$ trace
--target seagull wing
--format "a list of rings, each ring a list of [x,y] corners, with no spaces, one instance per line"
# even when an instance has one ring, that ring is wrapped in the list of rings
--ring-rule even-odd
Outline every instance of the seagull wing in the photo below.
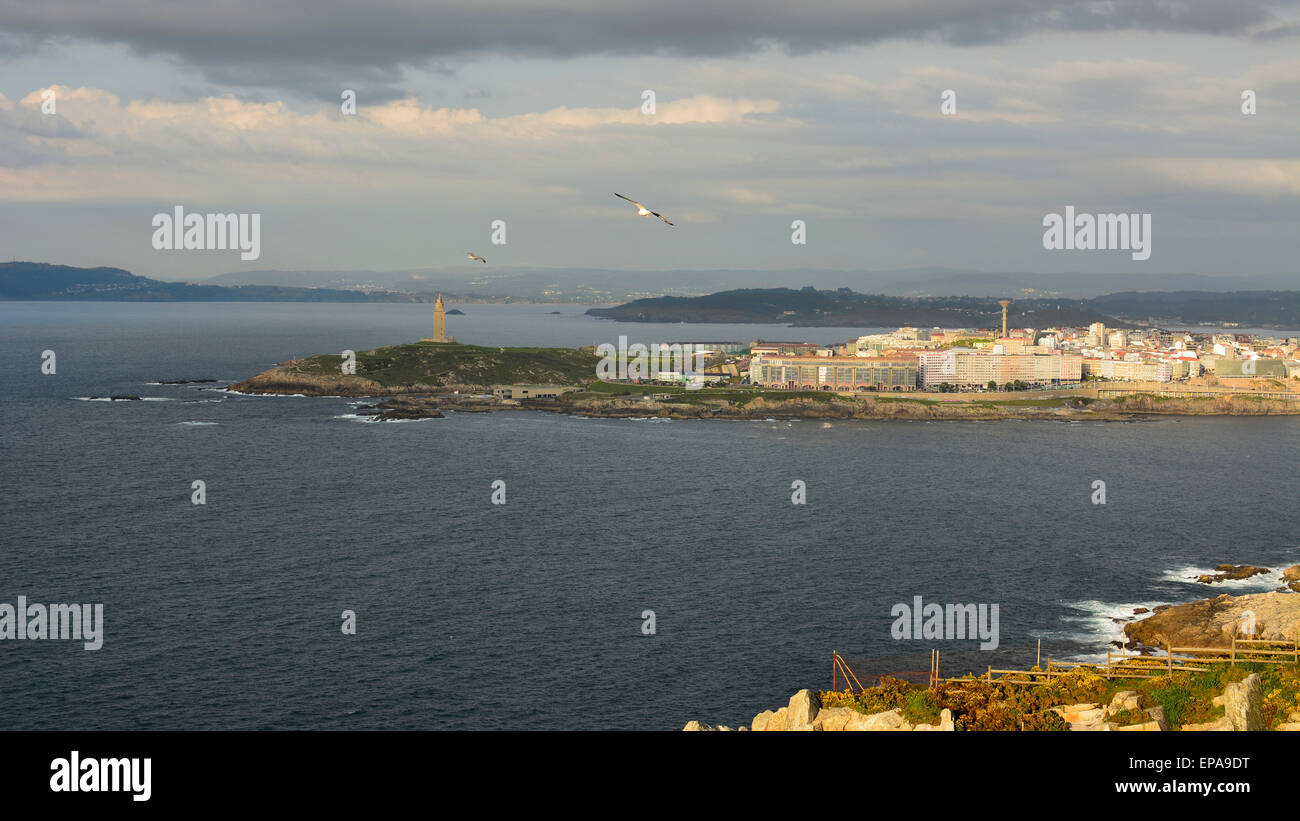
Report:
[[[651,212],[654,216],[665,222],[667,225],[673,226],[674,224],[660,214],[656,212]]]
[[[640,203],[635,201],[630,198],[615,192],[615,196],[623,199],[637,206],[639,209],[644,207]]]

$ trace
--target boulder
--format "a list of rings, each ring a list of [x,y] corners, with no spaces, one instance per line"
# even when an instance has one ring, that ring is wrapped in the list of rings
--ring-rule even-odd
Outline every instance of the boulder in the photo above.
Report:
[[[1093,703],[1081,703],[1077,704],[1052,707],[1051,710],[1059,715],[1064,720],[1071,725],[1080,724],[1089,724],[1102,720],[1104,711]]]
[[[1145,731],[1158,732],[1164,730],[1158,722],[1154,721],[1144,722],[1146,723],[1122,726],[1117,726],[1112,729],[1118,731]]]
[[[793,730],[797,729],[810,728],[813,722],[821,708],[820,700],[814,692],[808,689],[802,689],[792,696],[786,709],[786,729]]]
[[[1182,731],[1232,731],[1233,728],[1229,720],[1226,716],[1215,720],[1215,721],[1197,724],[1185,724],[1181,727]]]
[[[940,722],[937,729],[940,731],[955,731],[955,724],[952,713],[950,709],[945,708],[941,711]]]
[[[1295,582],[1300,581],[1300,565],[1296,565],[1286,568],[1282,572],[1282,580],[1289,582]]]
[[[714,728],[706,724],[703,724],[698,721],[692,720],[687,723],[683,729],[683,731],[712,731]]]
[[[859,714],[858,718],[850,722],[845,729],[852,731],[912,731],[912,726],[904,720],[899,709],[869,715]]]
[[[1225,716],[1234,731],[1260,731],[1265,729],[1262,708],[1263,695],[1261,677],[1256,673],[1252,673],[1241,681],[1227,686],[1224,691],[1225,701]]]
[[[1136,711],[1140,709],[1140,696],[1138,691],[1118,691],[1112,699],[1105,712],[1107,717],[1113,716],[1125,710]]]
[[[950,709],[945,708],[941,711],[939,723],[937,725],[921,724],[916,725],[913,729],[915,731],[955,731],[955,726]]]
[[[1165,711],[1162,706],[1151,706],[1146,711],[1153,721],[1157,723],[1161,731],[1168,731],[1170,729]]]
[[[862,714],[855,710],[845,707],[838,707],[834,708],[823,708],[818,714],[813,723],[814,726],[819,728],[823,731],[843,731],[854,717]]]
[[[751,725],[752,731],[782,731],[786,729],[786,718],[787,708],[781,708],[780,710],[774,711],[765,711],[756,716]]]

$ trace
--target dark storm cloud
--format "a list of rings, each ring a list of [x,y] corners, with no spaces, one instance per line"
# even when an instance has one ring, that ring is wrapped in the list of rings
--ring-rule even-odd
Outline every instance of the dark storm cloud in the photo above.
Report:
[[[0,30],[27,40],[67,37],[125,44],[140,54],[170,56],[203,71],[210,80],[228,84],[277,86],[318,94],[337,85],[340,72],[371,82],[373,95],[396,96],[403,67],[445,69],[442,60],[465,60],[484,54],[559,57],[606,54],[740,55],[773,46],[800,53],[901,38],[918,38],[964,45],[996,42],[1040,30],[1092,30],[1122,29],[1260,36],[1288,31],[1289,22],[1275,12],[1296,0],[1105,0],[905,0],[806,2],[779,0],[663,0],[630,4],[604,0],[486,0],[428,4],[382,0],[343,3],[336,0],[229,0],[219,3],[166,0],[142,0],[130,3],[77,0],[55,3],[0,0]]]

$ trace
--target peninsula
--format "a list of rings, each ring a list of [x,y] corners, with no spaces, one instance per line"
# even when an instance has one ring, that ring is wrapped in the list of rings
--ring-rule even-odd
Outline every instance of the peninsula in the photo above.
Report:
[[[1109,383],[1090,383],[1048,391],[1014,391],[1003,393],[954,393],[915,391],[906,394],[775,389],[719,378],[724,384],[692,390],[680,385],[600,381],[596,376],[600,358],[593,349],[491,347],[418,341],[355,353],[355,373],[347,373],[347,358],[340,354],[325,354],[290,361],[227,387],[238,393],[377,398],[374,414],[378,419],[436,417],[443,411],[537,410],[594,417],[696,419],[746,419],[793,418],[827,420],[989,420],[1012,419],[1129,421],[1167,415],[1300,415],[1300,395],[1244,391],[1171,395],[1163,391],[1122,390]]]

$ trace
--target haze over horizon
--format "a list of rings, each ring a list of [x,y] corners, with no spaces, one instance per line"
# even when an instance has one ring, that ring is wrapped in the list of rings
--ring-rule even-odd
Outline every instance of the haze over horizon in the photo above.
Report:
[[[521,269],[954,271],[1104,274],[1179,272],[1244,278],[1297,270],[1299,195],[1300,12],[1295,3],[1264,0],[1227,5],[1044,2],[1028,13],[1019,2],[811,3],[795,9],[769,4],[664,2],[653,7],[565,0],[530,8],[507,2],[445,3],[434,9],[383,0],[363,8],[235,2],[216,8],[142,2],[108,13],[89,0],[50,7],[0,0],[0,256],[72,265],[120,267],[151,278],[194,281],[236,271],[396,271],[461,267],[467,248],[488,258],[484,273]],[[1143,263],[1123,251],[1050,251],[1043,249],[1043,216],[1072,205],[1082,212],[1152,213],[1154,253]],[[150,219],[178,205],[188,212],[261,213],[261,258],[244,262],[232,251],[154,251]],[[676,223],[640,219],[613,192],[632,196]],[[792,220],[807,222],[807,245],[790,243]],[[339,110],[342,90],[356,90],[356,115]],[[490,243],[493,220],[507,223],[507,244]],[[42,113],[42,90],[54,88],[58,113]],[[956,114],[940,114],[941,93],[955,90]],[[1245,88],[1258,95],[1257,114],[1240,111]],[[641,112],[646,89],[656,93],[655,114]]]

